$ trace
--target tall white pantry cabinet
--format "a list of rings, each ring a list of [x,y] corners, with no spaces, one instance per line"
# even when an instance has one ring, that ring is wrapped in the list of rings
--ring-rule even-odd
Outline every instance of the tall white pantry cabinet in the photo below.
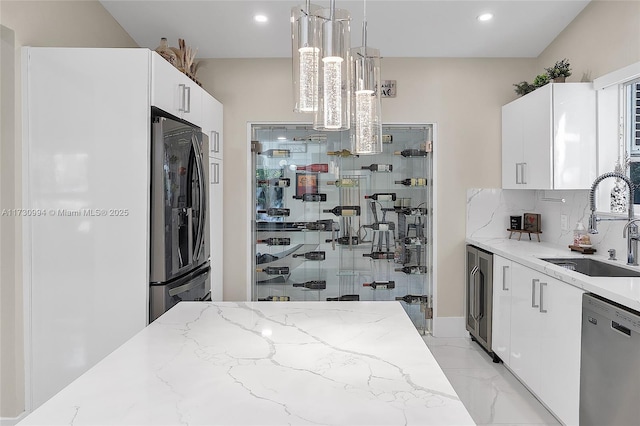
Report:
[[[29,214],[23,217],[23,242],[25,306],[26,407],[28,411],[36,408],[147,325],[149,306],[149,231],[151,106],[156,106],[198,126],[206,133],[221,132],[221,104],[154,52],[146,49],[42,48],[23,48],[23,207]],[[212,282],[213,291],[221,293],[221,271],[214,271]],[[212,253],[222,248],[219,240],[212,245]],[[211,205],[222,204],[220,199],[212,201]],[[211,217],[213,223],[221,217]]]

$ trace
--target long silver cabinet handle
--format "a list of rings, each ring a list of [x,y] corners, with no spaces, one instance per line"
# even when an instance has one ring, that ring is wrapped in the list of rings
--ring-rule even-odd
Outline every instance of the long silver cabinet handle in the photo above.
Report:
[[[540,306],[536,304],[535,303],[535,287],[537,282],[539,282],[539,279],[532,279],[532,297],[531,295],[532,308],[537,308]]]
[[[502,279],[503,283],[502,287],[503,291],[507,291],[509,290],[506,286],[506,271],[508,270],[509,266],[503,266],[502,269],[503,267]]]
[[[190,95],[191,88],[190,86],[186,86],[187,99],[185,112],[188,113],[192,112],[191,111],[190,109],[191,99],[191,93]]]
[[[186,85],[184,84],[179,84],[180,96],[180,104],[178,110],[182,112],[186,112]]]
[[[516,184],[520,184],[521,183],[519,177],[519,169],[520,163],[515,163],[516,169]]]
[[[541,282],[540,285],[540,310],[539,308],[540,313],[547,313],[547,310],[543,308],[544,299],[543,290],[547,285],[547,283]]]
[[[521,183],[526,185],[527,184],[526,177],[526,167],[527,163],[521,163]]]

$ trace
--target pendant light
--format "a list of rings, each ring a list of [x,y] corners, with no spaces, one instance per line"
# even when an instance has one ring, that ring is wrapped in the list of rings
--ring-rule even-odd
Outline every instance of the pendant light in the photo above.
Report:
[[[335,8],[335,0],[331,0],[329,9],[322,9],[321,16],[324,20],[321,30],[322,42],[320,51],[321,59],[319,63],[318,79],[319,83],[318,94],[318,107],[314,117],[314,130],[337,131],[350,129],[350,106],[349,57],[350,33],[350,14],[345,10]]]
[[[307,0],[305,5],[292,7],[291,14],[292,52],[293,66],[292,70],[293,78],[294,112],[307,113],[313,113],[317,111],[318,99],[318,65],[320,53],[320,32],[322,19],[319,15],[321,7],[312,4]]]
[[[380,55],[379,50],[367,46],[366,0],[364,0],[364,13],[362,35],[362,46],[351,49],[352,85],[352,129],[351,134],[352,152],[359,155],[376,154],[382,153],[382,126],[380,92]]]

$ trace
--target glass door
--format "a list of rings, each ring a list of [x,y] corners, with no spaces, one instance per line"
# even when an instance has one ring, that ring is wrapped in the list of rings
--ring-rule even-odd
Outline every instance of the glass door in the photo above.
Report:
[[[350,151],[349,132],[319,132],[306,125],[291,124],[287,125],[253,125],[254,179],[255,208],[254,237],[255,242],[253,300],[270,301],[354,301],[399,300],[417,327],[423,331],[430,331],[432,314],[433,200],[433,125],[384,125],[384,153],[371,156],[353,156]]]

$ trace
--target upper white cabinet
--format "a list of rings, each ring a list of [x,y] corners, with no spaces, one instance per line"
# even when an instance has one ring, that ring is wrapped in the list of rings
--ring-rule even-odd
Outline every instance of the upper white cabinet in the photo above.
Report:
[[[596,139],[596,95],[591,83],[550,83],[502,107],[502,187],[506,189],[588,189],[597,175],[596,160],[597,156]]]
[[[203,97],[210,96],[199,86],[195,82],[179,71],[167,61],[154,52],[151,52],[151,105],[159,108],[177,117],[185,120],[195,125],[202,126],[203,112]]]
[[[209,157],[212,158],[223,159],[223,129],[223,107],[221,103],[212,97],[204,97],[202,104],[202,130],[209,138],[209,149],[210,147]]]

